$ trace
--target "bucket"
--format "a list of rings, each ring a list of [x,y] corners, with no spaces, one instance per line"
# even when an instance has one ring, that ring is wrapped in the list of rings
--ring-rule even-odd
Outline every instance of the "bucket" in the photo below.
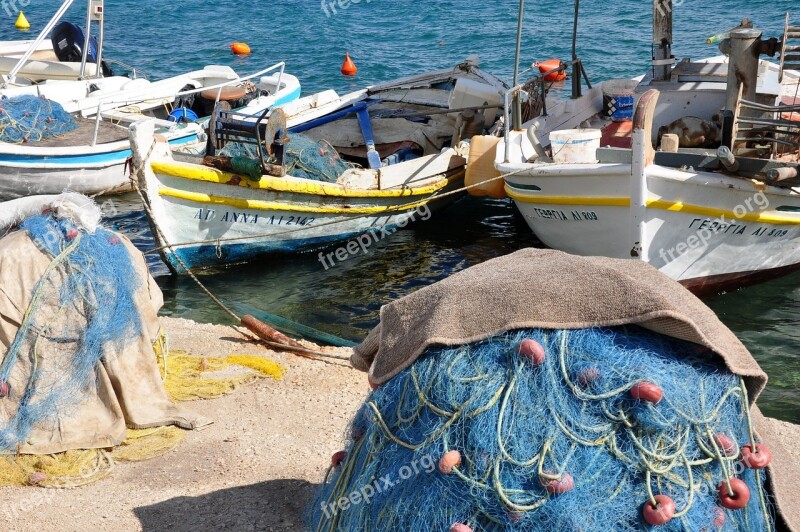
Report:
[[[554,131],[550,133],[550,140],[554,163],[597,163],[596,151],[600,146],[601,130],[597,129],[572,129],[566,130]]]
[[[169,115],[168,120],[171,122],[193,122],[198,120],[198,117],[196,113],[190,109],[182,107],[172,111]]]
[[[634,111],[635,93],[635,89],[638,84],[636,81],[624,79],[605,81],[602,86],[603,94],[603,115],[616,122],[628,120],[632,120]]]

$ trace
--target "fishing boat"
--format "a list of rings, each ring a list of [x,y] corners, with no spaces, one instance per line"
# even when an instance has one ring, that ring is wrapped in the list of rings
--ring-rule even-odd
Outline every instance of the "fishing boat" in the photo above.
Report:
[[[422,217],[430,205],[438,207],[456,198],[463,183],[469,137],[493,129],[501,113],[506,84],[478,68],[474,58],[455,67],[385,83],[339,97],[330,91],[301,99],[254,120],[234,112],[220,113],[208,128],[213,134],[211,150],[201,164],[175,160],[164,141],[153,136],[153,123],[140,122],[131,126],[131,139],[138,182],[154,235],[164,261],[176,273],[246,262],[266,253],[288,253],[313,250],[356,237],[379,239]]]
[[[579,255],[597,255],[646,261],[699,295],[714,294],[771,278],[800,268],[800,195],[797,191],[800,145],[800,27],[791,25],[788,14],[782,38],[766,39],[747,19],[738,27],[715,37],[724,55],[700,61],[676,61],[672,53],[672,2],[657,0],[654,10],[653,65],[650,72],[634,80],[615,80],[591,87],[573,44],[573,58],[557,67],[572,70],[572,97],[548,108],[546,98],[537,98],[544,104],[541,115],[523,124],[517,109],[509,119],[512,124],[496,150],[495,169],[505,176],[505,192],[511,197],[538,238],[547,246]],[[530,95],[521,83],[508,91],[506,101],[525,101]],[[778,63],[766,60],[768,55],[779,58]]]
[[[103,17],[102,2],[89,1],[86,30],[60,19],[73,1],[67,0],[34,41],[7,43],[0,49],[0,72],[3,76],[2,96],[8,99],[4,109],[10,109],[14,101],[34,97],[57,103],[77,121],[71,130],[50,138],[27,135],[16,142],[0,142],[0,198],[22,197],[33,194],[53,194],[68,190],[93,195],[119,193],[130,189],[129,177],[125,169],[131,154],[127,128],[130,124],[145,117],[156,118],[159,130],[175,148],[185,153],[202,153],[206,148],[205,118],[217,106],[241,109],[247,113],[256,113],[298,99],[301,89],[298,79],[285,72],[285,63],[277,63],[248,76],[240,76],[231,67],[216,65],[157,81],[151,81],[139,71],[126,65],[128,75],[115,75],[111,69],[123,64],[103,59]],[[99,27],[99,41],[90,34],[93,20]],[[24,44],[29,45],[23,54],[17,54]],[[12,122],[17,118],[7,113],[8,122]],[[50,34],[50,46],[43,44]],[[42,102],[32,101],[33,107]],[[22,115],[27,111],[23,104]]]

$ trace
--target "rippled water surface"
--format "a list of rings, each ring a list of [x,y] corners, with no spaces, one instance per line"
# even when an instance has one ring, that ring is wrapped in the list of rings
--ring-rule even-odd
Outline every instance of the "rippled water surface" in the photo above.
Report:
[[[451,66],[471,54],[480,54],[483,67],[509,80],[512,74],[517,2],[362,0],[345,9],[328,7],[328,17],[318,1],[284,0],[234,2],[122,0],[107,2],[106,56],[125,61],[157,78],[212,64],[228,64],[241,73],[250,73],[278,61],[287,61],[287,70],[299,77],[306,93],[328,88],[344,92],[369,84],[435,68]],[[230,303],[244,303],[349,339],[358,339],[377,322],[380,305],[476,263],[538,243],[509,201],[466,199],[442,212],[371,247],[370,251],[325,271],[314,254],[275,258],[202,278],[211,290]],[[800,423],[800,274],[710,300],[710,304],[752,351],[770,376],[770,385],[760,401],[767,414]],[[583,1],[578,48],[592,80],[632,76],[646,71],[650,55],[650,2],[642,0]],[[713,3],[697,0],[686,0],[675,8],[675,55],[679,57],[717,55],[717,48],[704,44],[707,37],[734,26],[748,16],[770,36],[782,33],[784,11],[798,6],[796,0],[724,0]],[[522,65],[553,57],[567,58],[570,49],[572,7],[569,1],[543,0],[528,3]],[[225,317],[187,279],[170,277],[155,254],[149,255],[150,264],[166,295],[165,314],[224,323]],[[132,195],[121,199],[118,212],[108,220],[131,236],[142,250],[154,246],[144,217]],[[25,12],[34,28],[42,27],[59,3],[48,0],[32,0]],[[346,80],[337,72],[347,49],[359,67],[358,77]],[[0,39],[23,38],[13,28],[13,19],[0,9]],[[246,58],[232,57],[227,46],[233,41],[247,41],[254,52]],[[76,6],[68,18],[79,23],[83,18],[82,6]]]

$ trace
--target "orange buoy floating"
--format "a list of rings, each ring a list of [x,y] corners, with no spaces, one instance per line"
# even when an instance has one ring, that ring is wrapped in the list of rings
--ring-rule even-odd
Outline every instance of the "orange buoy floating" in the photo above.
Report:
[[[341,68],[341,73],[346,76],[352,76],[356,75],[357,71],[357,67],[349,56],[349,52],[346,52],[345,58]]]
[[[534,66],[538,67],[541,73],[547,72],[561,66],[561,61],[555,57],[546,61],[534,63]],[[566,70],[562,71],[552,72],[544,77],[544,80],[551,82],[564,80],[566,77]]]
[[[251,53],[250,47],[246,43],[240,42],[233,42],[230,46],[232,53],[236,55],[247,55]]]

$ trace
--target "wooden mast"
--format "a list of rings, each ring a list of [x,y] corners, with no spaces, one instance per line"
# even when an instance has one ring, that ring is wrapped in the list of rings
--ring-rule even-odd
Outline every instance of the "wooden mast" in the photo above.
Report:
[[[672,11],[673,13],[673,4],[672,0],[653,0],[653,79],[659,81],[669,80],[672,65],[674,62],[674,58],[672,54],[673,30]]]

